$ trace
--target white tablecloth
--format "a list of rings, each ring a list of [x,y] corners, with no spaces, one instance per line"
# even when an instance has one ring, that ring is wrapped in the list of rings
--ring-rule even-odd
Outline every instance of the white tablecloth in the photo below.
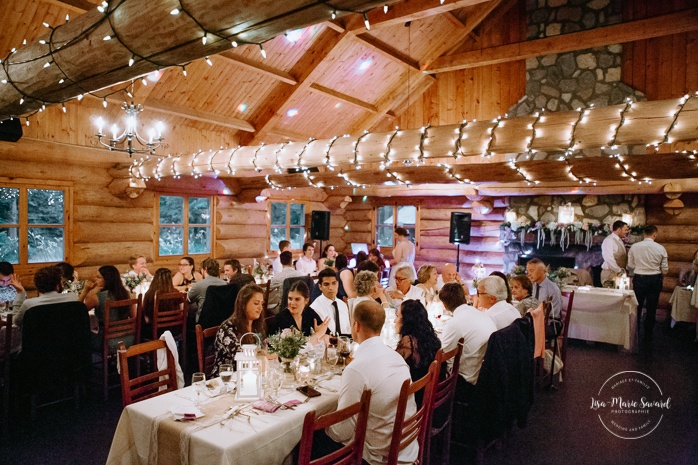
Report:
[[[669,302],[672,306],[671,316],[673,320],[678,321],[691,322],[695,322],[698,315],[698,309],[691,305],[693,290],[685,287],[676,287],[673,292]]]
[[[568,333],[568,337],[578,339],[621,345],[626,349],[635,352],[637,347],[637,300],[632,290],[621,291],[614,289],[578,287],[565,287],[565,291],[575,291],[572,311]],[[563,296],[563,306],[568,305],[566,300]]]
[[[281,464],[300,440],[305,414],[312,409],[322,414],[336,409],[338,394],[319,388],[322,395],[298,406],[293,410],[279,410],[274,413],[263,413],[259,416],[252,415],[251,424],[243,416],[228,422],[226,427],[220,424],[223,413],[236,404],[232,395],[226,395],[213,399],[202,407],[204,416],[192,422],[174,422],[170,410],[176,407],[189,404],[194,395],[191,386],[180,390],[130,405],[123,410],[113,440],[107,461],[107,465],[147,464],[186,465]],[[293,398],[303,400],[306,396],[295,391],[281,390],[281,401]],[[336,390],[339,386],[340,376],[321,383]],[[162,447],[156,448],[158,443],[162,445],[163,441],[180,445],[165,451]],[[188,448],[188,452],[182,461],[181,453]],[[157,450],[157,460],[153,460],[153,450]],[[164,436],[169,434],[169,442]]]

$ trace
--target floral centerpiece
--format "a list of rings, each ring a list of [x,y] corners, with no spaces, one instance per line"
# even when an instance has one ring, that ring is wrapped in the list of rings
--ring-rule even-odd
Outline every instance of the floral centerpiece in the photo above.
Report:
[[[122,277],[124,284],[129,290],[132,294],[136,288],[146,279],[146,274],[144,273],[138,276],[130,273],[125,273]]]
[[[549,279],[557,284],[557,285],[561,290],[567,283],[567,279],[572,275],[572,271],[568,268],[564,267],[559,267],[554,271],[549,274]]]
[[[510,274],[509,272],[509,277],[524,275],[526,274],[526,270],[524,266],[520,265],[517,265],[511,269]]]
[[[334,259],[326,258],[324,261],[324,263],[325,267],[330,268],[334,267],[335,261]]]
[[[269,336],[267,340],[270,353],[276,353],[284,363],[285,371],[290,373],[290,362],[298,355],[300,351],[307,342],[307,337],[301,332],[294,328],[288,328]]]

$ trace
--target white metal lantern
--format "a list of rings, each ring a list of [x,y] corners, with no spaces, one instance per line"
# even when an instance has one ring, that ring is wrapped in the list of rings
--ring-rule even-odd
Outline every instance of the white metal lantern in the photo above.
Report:
[[[631,289],[630,288],[630,279],[627,275],[623,274],[621,275],[620,275],[615,278],[615,282],[616,288],[623,291]]]
[[[257,400],[263,397],[260,373],[260,363],[256,353],[261,346],[261,341],[258,335],[254,333],[246,333],[241,338],[241,342],[248,335],[253,335],[257,340],[257,344],[241,344],[242,350],[235,355],[235,359],[237,366],[237,387],[235,396],[235,400],[249,401],[253,400]]]
[[[569,203],[563,206],[561,205],[558,210],[558,223],[563,224],[570,224],[574,222],[575,215],[575,211],[573,206]]]

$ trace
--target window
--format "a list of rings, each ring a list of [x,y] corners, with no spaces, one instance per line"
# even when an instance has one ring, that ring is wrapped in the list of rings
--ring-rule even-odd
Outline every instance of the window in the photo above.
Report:
[[[16,264],[59,262],[65,259],[66,214],[65,207],[66,190],[62,189],[38,189],[26,187],[0,187],[0,260]]]
[[[292,249],[302,249],[305,239],[305,205],[301,204],[281,202],[272,202],[270,210],[270,250],[278,250],[280,240],[290,240]]]
[[[385,206],[378,206],[376,214],[376,244],[380,247],[393,247],[394,228],[398,226],[404,227],[409,233],[409,240],[414,243],[416,242],[416,226],[417,210],[416,206],[408,205],[401,205],[397,206],[387,205]]]
[[[212,241],[211,212],[211,199],[207,197],[194,197],[168,196],[162,195],[159,199],[159,256],[182,255],[210,254]]]

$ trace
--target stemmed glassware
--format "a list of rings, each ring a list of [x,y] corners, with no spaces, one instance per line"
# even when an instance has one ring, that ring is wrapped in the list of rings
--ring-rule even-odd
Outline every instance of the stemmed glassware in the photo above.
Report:
[[[327,348],[326,354],[326,358],[328,363],[332,368],[333,371],[336,371],[336,365],[338,361],[339,358],[338,351],[337,347],[334,345],[329,345]]]
[[[196,400],[195,405],[199,408],[201,405],[201,395],[206,388],[205,384],[206,380],[205,373],[201,372],[195,372],[192,376],[192,386],[196,395]]]
[[[283,383],[285,376],[284,372],[281,369],[272,368],[267,371],[266,375],[267,379],[267,383],[273,394],[274,398],[278,397],[279,391]]]
[[[347,359],[351,353],[351,345],[352,341],[350,337],[344,336],[340,336],[339,341],[339,354],[342,358],[343,362],[343,366],[346,367]]]
[[[230,385],[228,384],[232,381],[233,373],[233,364],[222,364],[220,367],[220,374],[221,380],[224,384],[227,392],[231,392]]]

